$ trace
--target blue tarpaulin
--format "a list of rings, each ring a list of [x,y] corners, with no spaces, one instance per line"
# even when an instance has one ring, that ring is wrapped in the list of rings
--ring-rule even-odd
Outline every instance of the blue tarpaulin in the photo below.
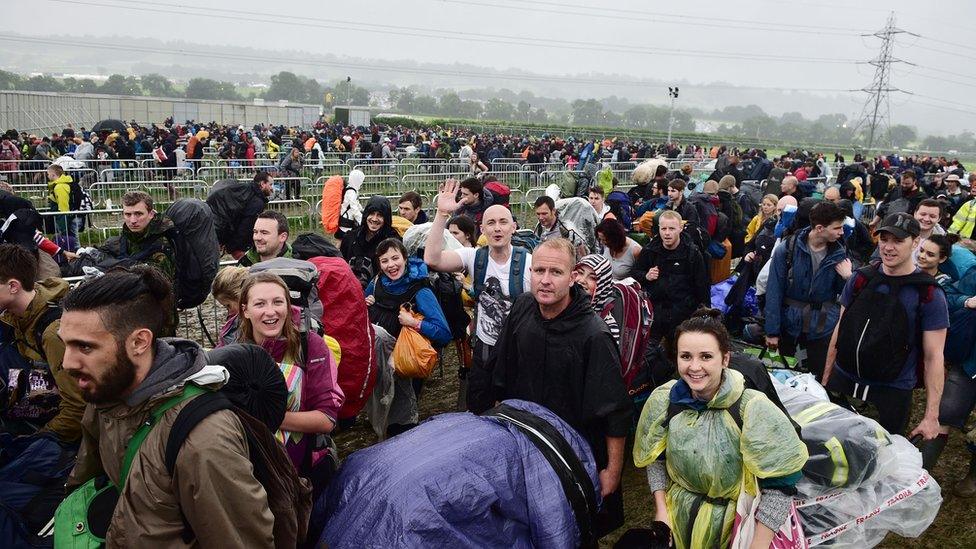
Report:
[[[518,430],[496,419],[464,413],[438,415],[413,429],[377,445],[355,452],[347,459],[316,508],[327,524],[320,540],[332,548],[373,547],[498,547],[513,548],[578,546],[579,535],[574,516],[555,471],[530,440]],[[600,503],[600,484],[592,453],[586,441],[564,422],[544,407],[526,401],[508,400],[507,405],[536,414],[557,429],[573,449],[591,480]]]

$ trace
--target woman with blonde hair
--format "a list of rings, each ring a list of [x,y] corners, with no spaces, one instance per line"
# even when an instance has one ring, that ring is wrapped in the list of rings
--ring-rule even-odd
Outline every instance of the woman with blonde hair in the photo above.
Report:
[[[276,436],[283,442],[290,457],[301,475],[309,477],[317,493],[327,479],[317,477],[320,473],[316,466],[329,452],[317,452],[313,443],[316,434],[328,434],[333,430],[344,396],[337,382],[337,367],[333,356],[322,337],[315,333],[300,333],[297,322],[301,311],[292,305],[288,288],[284,281],[274,273],[261,272],[247,275],[240,290],[239,307],[240,324],[238,342],[253,343],[265,349],[279,365],[288,387],[287,411]]]
[[[212,286],[212,297],[227,310],[227,316],[224,324],[219,332],[219,345],[227,345],[236,342],[240,322],[239,317],[239,304],[242,284],[248,275],[248,268],[237,266],[228,266],[218,271]]]
[[[761,199],[759,211],[748,224],[746,233],[745,242],[751,242],[765,221],[775,215],[778,201],[778,197],[774,194],[767,194]]]

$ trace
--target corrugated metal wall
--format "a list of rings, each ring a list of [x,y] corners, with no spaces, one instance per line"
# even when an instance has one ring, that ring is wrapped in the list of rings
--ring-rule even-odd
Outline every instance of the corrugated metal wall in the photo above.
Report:
[[[113,118],[128,121],[133,119],[142,124],[161,123],[171,115],[177,123],[193,120],[204,122],[215,121],[222,124],[240,124],[249,127],[259,124],[310,126],[319,118],[319,105],[271,103],[264,105],[250,103],[161,98],[17,91],[0,91],[0,132],[10,129],[40,133],[58,132],[70,122],[76,128],[82,126],[89,127],[99,120]]]

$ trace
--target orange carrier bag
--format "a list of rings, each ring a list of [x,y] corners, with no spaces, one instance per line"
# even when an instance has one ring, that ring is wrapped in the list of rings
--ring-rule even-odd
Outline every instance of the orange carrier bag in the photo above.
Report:
[[[413,328],[403,326],[395,344],[392,357],[396,372],[405,377],[425,379],[430,375],[437,361],[438,354],[428,339]],[[413,312],[413,316],[419,320],[423,320],[423,316]]]

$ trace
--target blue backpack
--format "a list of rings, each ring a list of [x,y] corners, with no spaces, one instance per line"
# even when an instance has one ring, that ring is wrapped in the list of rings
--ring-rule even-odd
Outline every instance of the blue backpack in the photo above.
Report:
[[[606,198],[606,202],[609,206],[611,211],[620,223],[622,223],[628,231],[632,228],[632,224],[634,219],[634,211],[633,206],[627,194],[618,190],[616,190],[609,193]]]
[[[950,311],[949,318],[950,324],[948,330],[944,352],[944,359],[954,365],[960,365],[970,358],[976,345],[976,311],[965,307]]]

